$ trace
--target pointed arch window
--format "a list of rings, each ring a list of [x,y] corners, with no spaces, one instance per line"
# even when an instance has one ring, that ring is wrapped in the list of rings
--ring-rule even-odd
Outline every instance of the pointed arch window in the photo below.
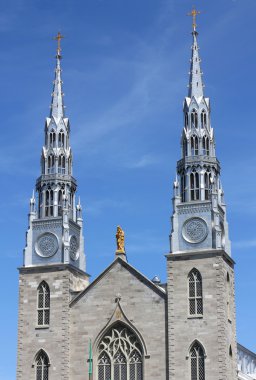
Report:
[[[193,170],[191,174],[190,175],[190,199],[191,201],[195,201],[200,199],[199,179],[199,173],[194,170]]]
[[[60,147],[64,147],[65,141],[65,135],[63,130],[60,130],[59,134],[58,135],[58,146]]]
[[[58,216],[61,216],[62,215],[63,201],[63,192],[64,191],[60,190],[58,192]]]
[[[188,278],[188,284],[189,306],[189,315],[197,317],[198,316],[202,316],[203,314],[203,295],[202,282],[202,278],[200,272],[196,269],[195,268],[189,273]]]
[[[188,153],[187,144],[187,140],[184,136],[183,143],[183,157],[186,157]]]
[[[207,128],[207,115],[205,110],[202,110],[201,115],[201,128]]]
[[[45,198],[45,216],[48,217],[53,216],[54,210],[54,194],[53,190],[49,190],[51,189],[47,190],[46,189]]]
[[[207,136],[203,136],[202,142],[203,154],[204,155],[205,155],[209,156],[210,150],[209,138]]]
[[[210,198],[210,182],[211,174],[209,169],[205,172],[204,176],[204,180],[205,194],[205,200],[209,200]]]
[[[184,171],[181,175],[180,179],[181,185],[181,201],[184,202],[186,201],[186,175]]]
[[[198,155],[199,151],[198,146],[198,137],[194,135],[192,136],[191,137],[191,155],[193,156]]]
[[[54,169],[55,163],[55,159],[54,154],[53,156],[52,154],[48,156],[48,174],[54,174],[55,170]]]
[[[191,113],[191,126],[195,128],[198,128],[198,115],[196,110],[194,108]]]
[[[50,365],[48,356],[45,351],[41,350],[40,350],[36,356],[35,363],[36,376],[36,380],[48,380],[49,378],[49,365]]]
[[[98,368],[98,380],[143,380],[142,350],[142,348],[137,338],[129,328],[119,324],[113,327],[103,338],[99,345]]]
[[[187,129],[189,121],[188,112],[186,112],[185,115],[185,126]]]
[[[202,346],[197,342],[195,342],[192,346],[190,351],[190,355],[191,375],[191,380],[205,380],[205,359],[204,350]]]
[[[40,284],[37,291],[37,322],[38,326],[49,326],[50,318],[50,290],[48,284],[44,281],[40,283]]]
[[[64,155],[60,155],[58,159],[58,173],[61,174],[65,174],[65,162],[66,160]]]
[[[56,134],[54,130],[51,130],[49,136],[49,143],[50,147],[54,147],[52,148],[56,147]]]

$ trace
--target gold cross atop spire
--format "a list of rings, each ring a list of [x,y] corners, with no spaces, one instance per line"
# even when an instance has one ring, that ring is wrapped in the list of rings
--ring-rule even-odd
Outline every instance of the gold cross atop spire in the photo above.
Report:
[[[193,27],[193,31],[196,31],[197,24],[196,23],[196,18],[200,13],[201,15],[201,11],[196,10],[194,6],[192,10],[189,14],[188,12],[188,16],[192,16],[193,20],[192,27]]]
[[[56,37],[53,38],[56,40],[57,40],[57,54],[60,55],[61,51],[61,41],[64,37],[59,31]]]

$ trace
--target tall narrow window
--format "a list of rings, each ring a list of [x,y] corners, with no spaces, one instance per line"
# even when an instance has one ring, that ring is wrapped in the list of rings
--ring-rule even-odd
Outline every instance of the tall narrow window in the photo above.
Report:
[[[53,216],[54,210],[54,194],[53,190],[49,190],[51,189],[47,190],[46,189],[45,196],[45,215],[46,217]]]
[[[209,157],[209,138],[205,136],[204,136],[202,140],[202,147],[203,155],[208,155]]]
[[[207,116],[205,111],[204,109],[201,113],[201,128],[206,128],[207,126]]]
[[[55,163],[55,159],[54,154],[53,156],[52,154],[48,156],[48,174],[52,174],[56,171],[54,169]]]
[[[60,155],[58,159],[58,173],[61,174],[65,174],[65,157],[64,155]]]
[[[62,215],[63,201],[63,195],[62,190],[59,190],[58,193],[58,216],[61,216]]]
[[[205,172],[204,176],[204,180],[205,194],[205,200],[209,200],[210,198],[210,178],[211,174],[209,170],[209,169]]]
[[[37,304],[38,326],[48,326],[50,321],[50,290],[48,285],[44,280],[39,286],[37,292]]]
[[[107,333],[102,340],[99,346],[98,367],[98,376],[97,380],[143,380],[142,350],[142,348],[137,338],[129,328],[122,325],[118,324]]]
[[[186,111],[185,116],[185,126],[187,129],[188,125],[188,119],[189,121],[188,117],[188,113]]]
[[[188,282],[189,304],[189,315],[192,316],[202,316],[203,314],[203,306],[202,285],[202,278],[200,272],[196,269],[195,268],[189,273],[188,278]]]
[[[58,146],[60,147],[64,147],[65,139],[65,135],[62,129],[59,133],[58,138]]]
[[[197,342],[195,342],[191,348],[190,352],[191,372],[191,380],[205,380],[205,362],[204,351],[201,345]]]
[[[191,113],[191,127],[198,128],[198,115],[195,109],[193,109]]]
[[[186,157],[187,155],[187,140],[185,137],[183,140],[183,157]]]
[[[181,178],[181,198],[182,202],[185,202],[186,200],[186,174],[183,172],[180,178]]]
[[[192,136],[191,137],[191,155],[193,156],[198,155],[198,137],[194,135]]]
[[[191,201],[199,200],[200,198],[199,180],[199,173],[197,173],[194,169],[190,175],[190,197]]]
[[[49,143],[50,147],[55,147],[56,145],[56,135],[54,130],[51,130],[50,134],[49,135],[49,139],[50,145]]]
[[[49,359],[47,354],[42,350],[40,350],[37,355],[35,360],[36,376],[36,380],[48,380],[49,368]]]

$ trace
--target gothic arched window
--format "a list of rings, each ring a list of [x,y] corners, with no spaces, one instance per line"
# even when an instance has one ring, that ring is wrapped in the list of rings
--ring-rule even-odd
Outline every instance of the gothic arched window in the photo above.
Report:
[[[61,174],[65,174],[65,157],[64,155],[60,155],[58,159],[58,173]]]
[[[53,156],[52,154],[48,156],[48,174],[52,174],[56,171],[54,169],[55,163],[55,159],[54,154]]]
[[[50,321],[50,290],[48,284],[44,281],[42,282],[41,282],[37,290],[37,322],[38,326],[48,326]]]
[[[203,314],[203,304],[202,283],[202,278],[200,273],[196,268],[192,269],[188,276],[188,284],[189,306],[189,315],[192,316],[202,316]]]
[[[63,194],[62,190],[59,190],[58,193],[58,216],[61,216],[62,215],[63,199]]]
[[[202,142],[203,154],[204,155],[208,155],[209,157],[209,138],[207,136],[203,136]]]
[[[195,128],[198,128],[198,115],[196,110],[194,108],[191,113],[191,126]]]
[[[206,128],[207,126],[207,116],[205,110],[202,110],[201,115],[201,128]]]
[[[49,376],[49,364],[50,366],[48,355],[42,350],[40,350],[36,356],[35,362],[36,376],[36,380],[47,380],[49,379],[48,374]]]
[[[191,137],[191,155],[193,156],[198,155],[199,150],[198,149],[198,137],[194,135],[192,136]]]
[[[186,137],[184,137],[183,142],[183,157],[186,157],[188,152],[187,151],[187,141]]]
[[[186,112],[185,115],[185,126],[187,129],[188,125],[188,120],[189,120],[188,116],[188,112]]]
[[[186,200],[186,174],[183,172],[181,175],[180,180],[181,178],[181,198],[182,202],[185,202]]]
[[[143,380],[143,375],[142,356],[143,354],[141,345],[133,332],[128,327],[118,324],[113,327],[103,338],[99,345],[98,368],[98,380]]]
[[[60,130],[58,137],[58,146],[60,147],[64,147],[65,139],[65,135],[63,130]]]
[[[204,179],[205,195],[205,200],[209,200],[210,198],[210,180],[211,174],[209,170],[207,170],[204,175]]]
[[[46,217],[53,216],[53,208],[54,200],[53,202],[54,194],[53,190],[49,190],[51,189],[47,190],[46,189],[45,196],[45,215]]]
[[[50,147],[55,147],[56,145],[56,134],[54,130],[51,130],[49,136]]]
[[[203,347],[197,342],[195,342],[192,346],[190,350],[190,354],[191,374],[191,380],[205,380],[205,357]]]
[[[200,198],[199,180],[199,173],[195,171],[191,171],[193,172],[190,175],[190,197],[191,201],[199,200]]]

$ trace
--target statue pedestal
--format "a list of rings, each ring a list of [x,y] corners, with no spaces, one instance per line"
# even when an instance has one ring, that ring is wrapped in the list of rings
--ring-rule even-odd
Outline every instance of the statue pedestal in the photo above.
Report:
[[[119,257],[124,260],[127,261],[126,255],[125,251],[120,250],[116,250],[115,254],[116,258]]]

